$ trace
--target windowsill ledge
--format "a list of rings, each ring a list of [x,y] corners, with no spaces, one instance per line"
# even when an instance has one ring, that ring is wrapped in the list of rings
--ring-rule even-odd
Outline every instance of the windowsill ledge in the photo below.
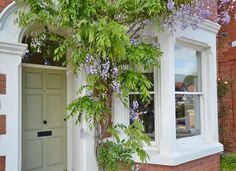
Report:
[[[199,142],[199,144],[193,143],[193,145],[189,144],[182,145],[178,144],[176,147],[176,149],[173,153],[169,154],[165,154],[158,151],[157,148],[150,148],[146,149],[149,155],[150,159],[146,163],[152,164],[165,165],[170,166],[174,166],[192,161],[198,159],[209,156],[214,154],[221,153],[223,150],[223,145],[219,143],[210,144],[208,143]],[[138,162],[141,162],[137,160],[135,160]]]

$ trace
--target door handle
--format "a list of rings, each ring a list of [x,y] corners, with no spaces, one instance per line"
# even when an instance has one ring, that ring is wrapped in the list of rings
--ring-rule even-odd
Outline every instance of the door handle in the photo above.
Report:
[[[47,120],[44,120],[43,123],[45,126],[47,124]]]

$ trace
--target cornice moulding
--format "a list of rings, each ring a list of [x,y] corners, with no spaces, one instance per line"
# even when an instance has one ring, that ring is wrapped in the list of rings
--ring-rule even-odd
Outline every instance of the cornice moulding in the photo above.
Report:
[[[4,53],[13,54],[23,55],[24,54],[26,49],[27,49],[27,45],[26,44],[18,43],[10,43],[0,42],[0,52]]]

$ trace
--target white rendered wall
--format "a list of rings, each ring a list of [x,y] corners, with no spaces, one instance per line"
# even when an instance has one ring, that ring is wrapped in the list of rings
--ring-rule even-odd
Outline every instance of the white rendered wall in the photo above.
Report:
[[[6,95],[0,96],[0,113],[6,114],[6,135],[0,136],[0,155],[6,155],[6,171],[17,171],[20,163],[20,156],[21,154],[19,150],[21,145],[20,139],[21,135],[21,117],[18,112],[21,110],[20,101],[21,97],[20,96],[20,87],[21,89],[20,79],[21,71],[19,66],[21,62],[21,57],[26,47],[25,45],[19,44],[5,44],[0,42],[0,71],[6,75]]]

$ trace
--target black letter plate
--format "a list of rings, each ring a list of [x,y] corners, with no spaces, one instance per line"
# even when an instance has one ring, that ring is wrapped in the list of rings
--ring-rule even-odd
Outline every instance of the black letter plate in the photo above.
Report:
[[[52,131],[41,131],[43,132],[38,132],[38,137],[51,136],[52,136]]]

